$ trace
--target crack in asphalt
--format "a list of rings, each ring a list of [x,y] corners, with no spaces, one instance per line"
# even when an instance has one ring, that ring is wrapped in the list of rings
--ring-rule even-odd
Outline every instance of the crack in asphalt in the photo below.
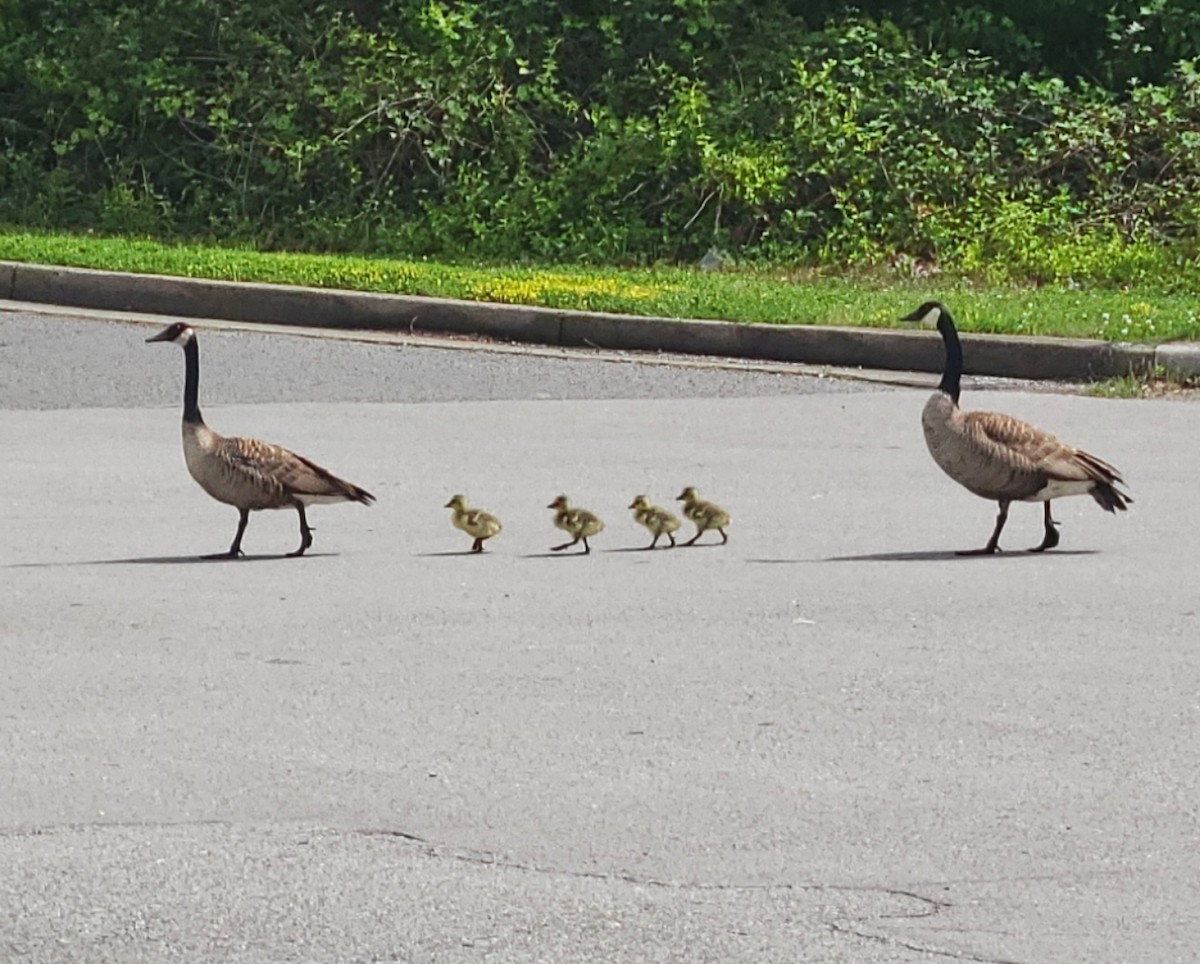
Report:
[[[947,950],[864,929],[873,921],[888,919],[910,921],[936,917],[954,906],[952,902],[928,896],[913,890],[895,886],[808,883],[748,884],[681,881],[617,871],[576,870],[542,866],[501,857],[494,852],[451,847],[403,830],[379,828],[306,827],[311,832],[391,839],[417,845],[427,857],[541,875],[624,883],[639,886],[685,891],[745,893],[750,892],[838,892],[850,894],[876,894],[913,902],[919,905],[908,913],[883,914],[827,921],[824,925],[835,935],[895,947],[908,951],[977,964],[1025,964],[1015,959],[989,956],[968,951]],[[221,820],[151,822],[121,821],[68,823],[60,825],[0,828],[0,839],[43,836],[94,829],[145,829],[192,827],[236,827],[232,822]]]
[[[832,930],[839,934],[920,953],[942,957],[951,960],[974,962],[978,964],[1026,964],[1015,959],[980,955],[969,951],[951,951],[914,943],[888,935],[875,934],[834,923],[830,925]],[[913,917],[927,916],[918,914]]]
[[[746,884],[675,881],[623,872],[576,870],[540,866],[502,858],[491,852],[463,850],[436,844],[404,831],[359,829],[353,832],[362,835],[398,838],[422,844],[427,856],[544,875],[626,883],[646,887],[707,892],[814,892],[873,893],[916,902],[920,907],[910,913],[885,914],[842,921],[830,921],[825,925],[837,935],[889,945],[915,952],[982,964],[1024,964],[1016,960],[948,950],[912,943],[890,935],[873,933],[858,929],[871,921],[883,918],[909,920],[935,917],[953,906],[951,902],[927,896],[908,889],[878,885],[811,884]]]

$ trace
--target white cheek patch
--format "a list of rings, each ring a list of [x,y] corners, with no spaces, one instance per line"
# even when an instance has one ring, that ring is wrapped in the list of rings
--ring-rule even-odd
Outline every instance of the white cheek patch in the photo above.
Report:
[[[193,339],[194,335],[193,329],[185,328],[176,338],[172,339],[173,342],[181,347],[185,346]]]
[[[941,309],[937,307],[931,307],[920,320],[921,325],[925,327],[935,327],[941,315]]]

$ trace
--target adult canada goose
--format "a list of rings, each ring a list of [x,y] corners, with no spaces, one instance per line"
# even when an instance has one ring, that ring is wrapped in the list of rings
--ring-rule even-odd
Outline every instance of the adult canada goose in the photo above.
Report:
[[[958,407],[963,360],[961,344],[950,312],[942,303],[930,300],[902,319],[936,327],[944,340],[945,366],[938,390],[928,399],[921,420],[929,451],[943,471],[974,494],[998,502],[999,512],[992,535],[983,549],[964,551],[962,555],[989,554],[1000,551],[998,541],[1013,501],[1044,502],[1044,538],[1032,551],[1039,552],[1058,546],[1057,522],[1052,518],[1051,500],[1072,495],[1091,495],[1106,512],[1124,511],[1133,498],[1116,487],[1125,483],[1117,469],[1100,459],[1064,443],[1044,431],[1008,415],[979,411],[964,412]]]
[[[353,501],[368,505],[375,501],[372,494],[335,476],[320,466],[282,447],[253,439],[220,436],[204,423],[198,404],[199,356],[196,334],[189,325],[179,322],[148,338],[147,342],[172,342],[184,348],[185,378],[182,428],[183,448],[186,465],[193,478],[212,498],[238,508],[239,521],[235,537],[228,551],[207,558],[235,558],[242,555],[241,543],[251,510],[294,508],[299,516],[301,544],[290,556],[301,556],[312,544],[312,531],[306,520],[306,506],[319,503]]]
[[[696,531],[692,538],[683,545],[688,546],[693,545],[705,531],[714,530],[720,533],[723,545],[729,540],[723,528],[730,524],[731,518],[725,510],[713,503],[699,499],[696,488],[688,486],[676,499],[683,502],[682,510],[684,515],[696,525]]]
[[[482,553],[484,541],[500,533],[503,527],[497,517],[485,511],[468,507],[464,495],[455,494],[445,506],[453,510],[452,525],[475,538],[470,551],[474,553]]]
[[[604,529],[604,522],[593,513],[585,509],[572,507],[565,495],[560,495],[546,507],[555,510],[554,525],[573,536],[572,541],[551,547],[551,551],[561,551],[582,541],[585,554],[590,552],[588,538],[597,534]]]
[[[671,547],[675,547],[676,541],[673,533],[678,530],[681,524],[678,518],[665,509],[652,505],[645,495],[637,495],[628,507],[632,510],[636,521],[647,529],[653,536],[653,541],[645,548],[654,549],[659,538],[663,535],[667,535]]]

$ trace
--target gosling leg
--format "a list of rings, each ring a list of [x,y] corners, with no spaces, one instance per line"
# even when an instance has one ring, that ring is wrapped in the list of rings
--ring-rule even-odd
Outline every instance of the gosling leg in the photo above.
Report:
[[[474,553],[479,553],[483,551],[483,539],[478,537],[473,542],[470,552]]]
[[[698,526],[696,532],[691,539],[684,543],[684,546],[690,546],[694,544],[702,534],[705,530]]]
[[[648,550],[653,550],[656,546],[658,540],[661,534],[660,532],[656,532],[652,541],[646,548]]]
[[[551,547],[551,551],[556,552],[564,550],[576,544],[580,541],[580,537],[576,536],[572,541],[556,546]],[[586,540],[585,545],[586,547]]]
[[[295,550],[287,554],[290,557],[297,557],[302,556],[311,545],[313,541],[311,534],[313,530],[309,526],[307,522],[305,509],[303,503],[297,502],[295,506],[297,510],[299,518],[301,538],[301,545]]]
[[[206,555],[201,558],[208,559],[234,559],[244,555],[240,547],[244,532],[247,526],[249,518],[249,509],[239,509],[239,522],[235,537],[229,550],[225,552]]]
[[[1007,520],[1010,502],[1002,499],[999,503],[999,511],[993,532],[986,546],[982,549],[957,551],[956,554],[965,556],[991,554],[1002,551],[997,543]]]
[[[672,532],[668,532],[667,535],[670,542],[670,548],[676,547],[676,540]]]
[[[1044,504],[1044,537],[1041,544],[1032,548],[1030,552],[1041,552],[1055,547],[1059,544],[1060,538],[1057,528],[1058,524],[1051,516],[1051,503],[1048,499]]]
[[[728,538],[723,528],[719,527],[717,531],[719,532],[722,538],[722,544],[726,544],[728,542]]]
[[[583,536],[582,540],[584,547],[584,554],[590,554],[590,547],[587,540],[587,536]]]

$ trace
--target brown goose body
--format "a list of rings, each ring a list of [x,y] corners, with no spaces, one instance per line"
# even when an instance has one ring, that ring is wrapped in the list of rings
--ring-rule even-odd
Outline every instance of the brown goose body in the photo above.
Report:
[[[253,439],[221,436],[205,424],[198,405],[199,359],[195,333],[187,324],[176,323],[146,341],[153,342],[169,341],[181,345],[185,354],[185,380],[182,434],[184,457],[189,473],[205,492],[216,500],[239,509],[239,525],[230,550],[213,557],[235,558],[241,555],[241,542],[251,511],[292,508],[298,512],[301,535],[301,546],[289,555],[302,556],[312,542],[312,531],[307,522],[305,508],[314,504],[351,501],[369,505],[375,500],[371,493],[336,476],[318,464],[283,447]]]
[[[1118,472],[1109,464],[1091,454],[1064,443],[1051,434],[1006,414],[980,411],[963,412],[945,393],[938,392],[927,401],[922,418],[925,439],[932,457],[945,473],[976,495],[991,500],[1042,502],[1066,496],[1091,494],[1106,509],[1113,500],[1106,488],[1123,482]]]
[[[1051,549],[1060,542],[1050,504],[1054,498],[1089,494],[1106,512],[1124,511],[1132,498],[1118,487],[1125,484],[1118,470],[1105,461],[1015,417],[993,412],[963,412],[958,405],[962,367],[962,351],[953,320],[944,305],[929,301],[903,320],[935,323],[945,343],[946,363],[939,389],[928,400],[921,415],[925,439],[933,459],[945,473],[974,494],[999,503],[999,512],[993,534],[984,548],[967,554],[999,552],[998,541],[1012,501],[1044,502],[1044,541],[1032,551]]]
[[[249,511],[292,508],[299,502],[304,505],[350,501],[370,503],[374,498],[362,489],[337,477],[321,466],[280,446],[248,438],[221,436],[203,423],[185,423],[183,427],[183,447],[186,465],[193,479],[215,500]]]

